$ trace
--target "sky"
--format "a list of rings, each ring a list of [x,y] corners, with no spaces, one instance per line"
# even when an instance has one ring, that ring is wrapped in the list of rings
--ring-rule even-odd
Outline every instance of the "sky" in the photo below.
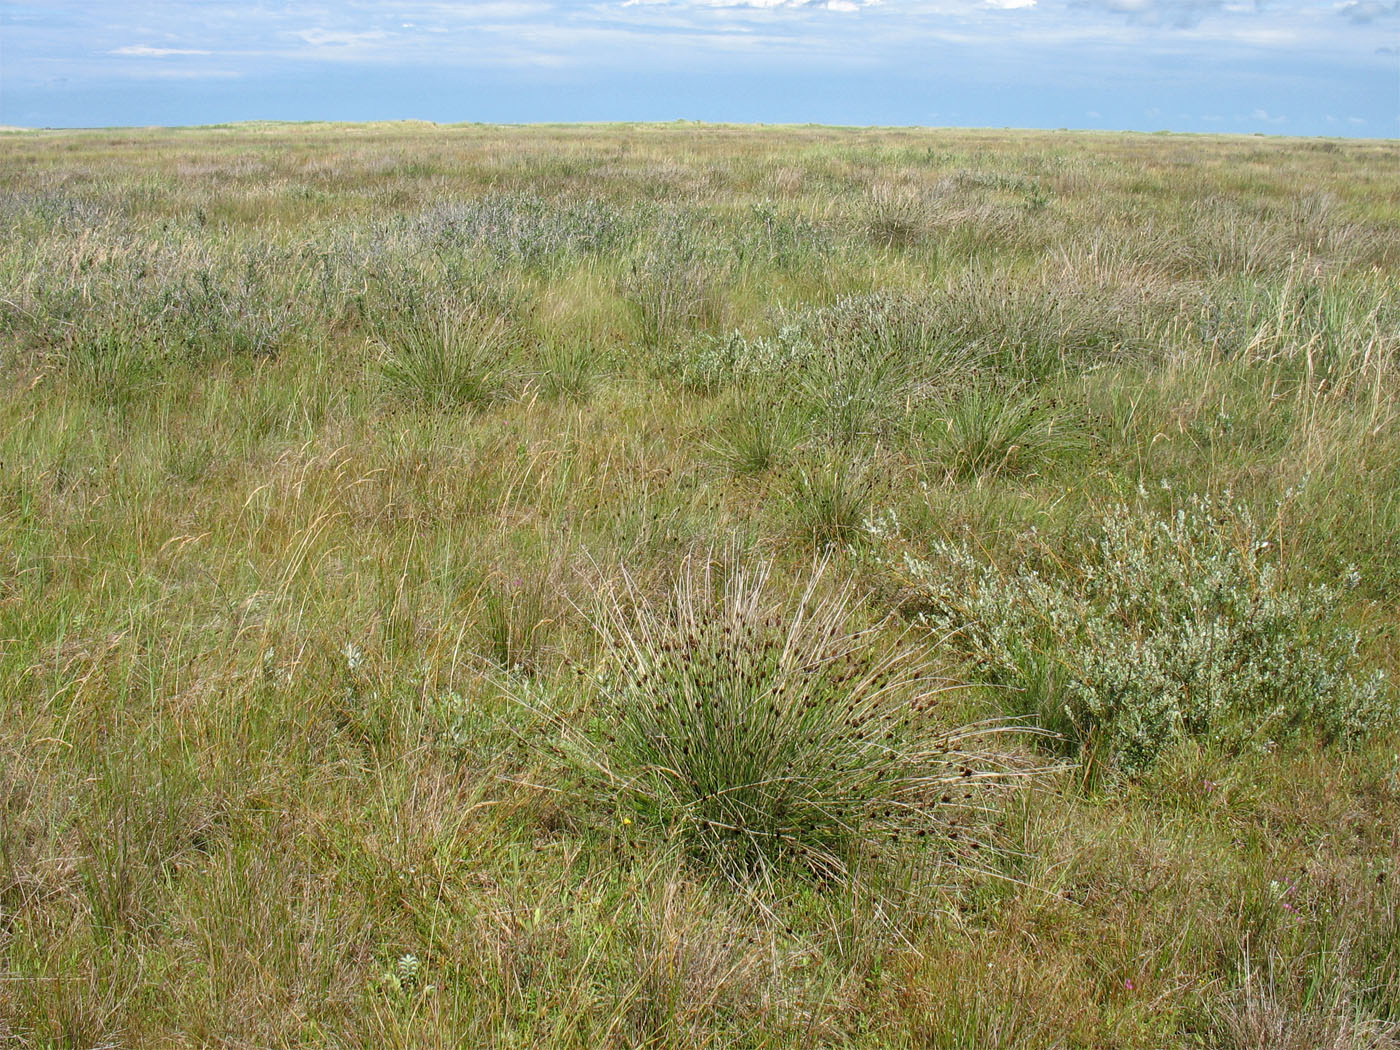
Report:
[[[1161,130],[1364,137],[1400,137],[1400,0],[395,0],[0,0],[0,125],[63,127],[206,124],[248,120],[418,120],[516,123],[632,120]]]

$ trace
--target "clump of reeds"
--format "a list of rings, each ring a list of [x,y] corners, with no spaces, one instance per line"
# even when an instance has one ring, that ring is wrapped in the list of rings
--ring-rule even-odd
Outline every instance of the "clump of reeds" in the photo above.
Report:
[[[735,405],[720,422],[715,436],[709,445],[718,460],[734,475],[761,475],[779,465],[797,442],[797,432],[783,405],[774,400],[760,401],[750,399]]]
[[[861,543],[865,537],[865,524],[870,514],[873,479],[869,460],[852,460],[835,455],[811,467],[799,469],[789,499],[800,534],[818,547],[824,549]]]
[[[984,384],[972,386],[937,410],[934,424],[929,428],[932,456],[951,478],[961,481],[1030,472],[1083,450],[1084,437],[1072,421],[1062,420],[1048,401],[1013,387],[1007,390]]]
[[[477,411],[502,398],[513,375],[508,359],[508,333],[503,321],[472,316],[458,317],[444,315],[399,325],[384,332],[380,339],[381,352],[380,371],[386,391],[397,400],[435,410],[464,409]]]
[[[934,675],[918,650],[882,640],[883,624],[853,629],[854,594],[818,567],[789,605],[772,595],[768,565],[723,567],[691,561],[684,565],[668,602],[649,601],[628,584],[610,595],[601,623],[608,660],[598,680],[604,698],[596,730],[581,750],[620,816],[738,882],[793,869],[829,879],[843,878],[870,851],[941,835],[959,848],[981,848],[959,831],[959,814],[983,786],[1003,775],[999,766],[972,748],[999,726],[942,726],[937,714],[950,683]]]

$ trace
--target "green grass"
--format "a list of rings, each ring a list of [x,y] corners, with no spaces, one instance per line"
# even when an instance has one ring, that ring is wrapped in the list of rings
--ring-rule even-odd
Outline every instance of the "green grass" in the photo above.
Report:
[[[389,396],[435,410],[483,409],[505,395],[510,376],[504,364],[506,335],[500,322],[463,320],[445,316],[413,322],[383,338],[380,371]]]
[[[1393,1047],[1400,1043],[1400,736],[1382,717],[1347,735],[1307,718],[1270,738],[1163,730],[1139,768],[1043,767],[1065,751],[1022,731],[979,737],[970,790],[933,789],[940,744],[1011,710],[1030,725],[1064,732],[1061,671],[1174,629],[1172,616],[1115,591],[1093,652],[1070,620],[1037,640],[1022,680],[998,680],[951,623],[928,632],[903,555],[944,586],[947,550],[1082,596],[1103,508],[1127,504],[1144,530],[1199,494],[1268,535],[1268,586],[1289,595],[1348,577],[1314,637],[1344,640],[1359,681],[1400,675],[1400,150],[1394,142],[1025,132],[694,126],[520,127],[256,124],[206,129],[13,133],[0,160],[0,1008],[0,1043],[22,1046],[1041,1047]],[[890,682],[890,751],[869,753],[854,709],[876,694],[836,672],[833,652]],[[1224,605],[1183,569],[1193,624],[1250,604],[1248,572]],[[723,730],[674,698],[699,692],[725,704]],[[959,687],[913,715],[930,669]],[[814,724],[770,699],[819,694]],[[752,624],[751,647],[725,642],[726,616]],[[1121,659],[1120,708],[1146,681]],[[745,835],[715,835],[738,811]]]

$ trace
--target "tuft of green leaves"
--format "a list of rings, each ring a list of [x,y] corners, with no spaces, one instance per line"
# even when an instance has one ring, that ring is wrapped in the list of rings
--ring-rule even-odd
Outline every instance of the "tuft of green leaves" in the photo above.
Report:
[[[811,467],[802,467],[798,470],[790,497],[791,507],[800,532],[821,549],[861,542],[866,537],[865,526],[870,513],[873,484],[869,461],[848,459],[838,453]]]
[[[776,401],[748,400],[737,403],[721,420],[710,446],[718,459],[733,475],[762,475],[781,463],[796,443],[797,431],[783,405]]]
[[[386,330],[380,337],[380,371],[386,391],[395,399],[435,410],[463,409],[478,410],[503,397],[512,372],[508,361],[506,324],[500,319],[489,320],[473,316],[459,317],[443,314],[426,320],[406,322]]]
[[[986,385],[974,385],[960,396],[946,403],[928,430],[934,460],[954,479],[963,481],[1022,473],[1040,468],[1083,447],[1084,441],[1078,428],[1057,416],[1052,405],[1037,397],[1015,389],[1005,390]]]
[[[586,401],[598,380],[597,369],[598,350],[585,342],[575,341],[547,347],[542,355],[543,370],[540,379],[540,388],[547,397],[558,400]]]
[[[669,602],[649,602],[631,585],[611,594],[600,624],[608,662],[597,684],[602,694],[598,728],[579,751],[620,817],[679,844],[696,860],[740,884],[789,870],[830,879],[845,877],[871,851],[940,834],[958,841],[957,815],[1001,773],[993,759],[970,748],[995,726],[940,727],[933,721],[938,696],[950,683],[931,675],[924,656],[914,647],[880,645],[881,625],[852,629],[855,596],[850,586],[833,586],[819,565],[790,606],[775,600],[769,586],[770,565],[723,567],[690,561],[680,574]]]

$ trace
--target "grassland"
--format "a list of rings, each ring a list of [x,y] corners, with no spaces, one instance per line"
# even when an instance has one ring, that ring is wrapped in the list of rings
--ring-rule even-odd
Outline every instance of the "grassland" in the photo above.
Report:
[[[1393,1047],[1400,1044],[1400,738],[1394,722],[1400,608],[1400,147],[1396,143],[1054,133],[665,126],[554,127],[249,125],[209,129],[6,133],[0,140],[0,897],[0,1044],[21,1047]],[[731,828],[767,805],[765,837]]]

